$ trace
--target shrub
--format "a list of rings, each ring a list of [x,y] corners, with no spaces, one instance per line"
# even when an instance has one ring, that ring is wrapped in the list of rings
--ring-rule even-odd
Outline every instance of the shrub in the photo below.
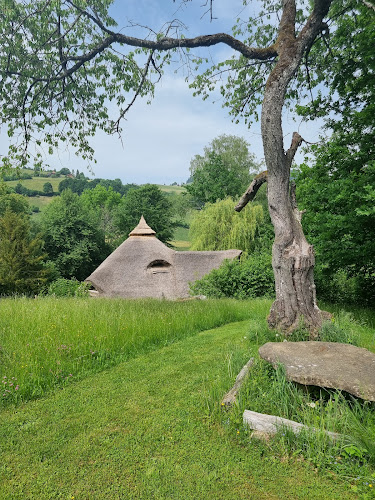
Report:
[[[89,292],[90,284],[79,281],[75,279],[71,279],[59,278],[53,282],[49,285],[47,295],[52,295],[56,297],[89,297]]]
[[[240,299],[263,297],[274,297],[274,278],[270,255],[264,254],[255,254],[248,256],[244,255],[240,260],[231,261],[227,260],[221,265],[219,269],[215,269],[201,279],[191,285],[191,290],[193,294],[200,295],[205,295],[211,298],[220,298],[224,297]]]
[[[375,297],[375,273],[370,269],[357,274],[354,269],[339,269],[332,273],[328,270],[318,265],[315,271],[315,279],[318,297],[329,302],[336,303],[347,304],[370,305],[374,303]]]

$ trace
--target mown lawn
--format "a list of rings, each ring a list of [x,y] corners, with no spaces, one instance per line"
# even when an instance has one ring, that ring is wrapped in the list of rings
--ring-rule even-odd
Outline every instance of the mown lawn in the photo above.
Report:
[[[117,366],[55,391],[47,397],[1,411],[0,499],[9,499],[226,499],[331,499],[356,498],[347,482],[330,475],[317,474],[312,466],[296,458],[277,456],[267,444],[244,439],[241,434],[230,432],[211,416],[207,403],[212,396],[212,388],[218,385],[229,389],[239,369],[249,358],[248,335],[265,329],[264,311],[254,312],[251,319],[202,332],[122,363]]]

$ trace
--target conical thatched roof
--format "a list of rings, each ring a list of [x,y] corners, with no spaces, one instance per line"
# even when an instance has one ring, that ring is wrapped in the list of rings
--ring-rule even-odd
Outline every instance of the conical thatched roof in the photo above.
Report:
[[[144,218],[142,214],[139,224],[129,233],[129,236],[141,236],[156,235],[155,231],[149,227]]]
[[[148,226],[142,215],[139,225],[130,233],[130,237],[121,244],[86,280],[92,284],[101,296],[134,298],[149,297],[173,299],[189,297],[189,283],[199,279],[214,268],[218,268],[224,259],[239,258],[241,250],[236,250],[201,252],[178,252],[169,248],[156,238],[156,233]]]

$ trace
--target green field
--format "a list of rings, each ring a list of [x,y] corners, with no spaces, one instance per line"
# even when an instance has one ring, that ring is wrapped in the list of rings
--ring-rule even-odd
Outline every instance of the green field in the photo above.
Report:
[[[157,185],[160,189],[162,191],[168,193],[173,193],[180,194],[184,192],[185,191],[185,187],[176,185],[172,186],[164,185]]]
[[[28,201],[31,207],[32,206],[37,206],[41,211],[55,198],[51,196],[50,197],[46,196],[45,196],[38,196],[34,197],[28,197]]]
[[[51,182],[54,192],[58,192],[58,188],[59,184],[65,177],[56,178],[34,177],[31,179],[24,179],[12,181],[6,181],[6,185],[11,187],[15,187],[20,182],[24,187],[28,189],[33,190],[43,191],[43,185],[47,182]]]
[[[288,454],[275,445],[254,439],[237,418],[235,412],[223,413],[220,409],[221,398],[232,385],[240,368],[257,350],[257,339],[274,334],[268,330],[265,319],[271,301],[193,301],[183,302],[45,298],[36,300],[20,299],[1,300],[0,339],[3,372],[13,387],[34,378],[31,388],[44,378],[54,380],[52,384],[39,383],[39,392],[28,392],[0,412],[0,499],[193,499],[310,499],[372,498],[371,470],[367,465],[354,469],[350,462],[343,473],[318,468],[316,464],[304,459],[299,452]],[[360,325],[360,332],[374,335],[375,331]],[[66,377],[57,377],[61,370],[66,370]],[[347,464],[341,456],[339,466]]]
[[[189,228],[181,227],[177,227],[174,232],[174,240],[170,243],[177,249],[175,250],[184,251],[189,250],[190,248],[191,243],[189,235]]]

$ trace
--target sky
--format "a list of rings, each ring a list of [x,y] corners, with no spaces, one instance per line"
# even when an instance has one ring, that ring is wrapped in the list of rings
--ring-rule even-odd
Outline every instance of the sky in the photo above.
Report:
[[[214,95],[204,102],[200,97],[193,97],[193,92],[185,81],[186,75],[184,68],[176,72],[177,64],[165,73],[155,92],[155,97],[149,106],[144,99],[138,99],[127,115],[126,120],[122,122],[122,138],[98,133],[93,141],[97,163],[92,165],[92,173],[87,170],[85,161],[77,158],[73,151],[68,152],[62,151],[47,159],[52,168],[60,169],[66,167],[83,172],[88,176],[112,179],[119,178],[125,183],[154,183],[161,184],[184,183],[189,177],[190,160],[197,154],[202,154],[204,148],[216,137],[223,134],[242,136],[249,144],[249,149],[259,163],[263,158],[263,152],[259,124],[255,123],[250,129],[244,123],[234,124],[227,110],[223,109],[220,102],[212,103],[218,97]],[[157,31],[168,21],[178,18],[189,27],[186,36],[219,32],[229,32],[238,17],[244,16],[242,0],[214,0],[214,16],[218,19],[210,20],[209,14],[203,15],[207,8],[201,7],[205,0],[193,0],[182,7],[178,0],[115,0],[110,12],[117,22],[119,30],[128,26],[131,22],[151,27]],[[301,124],[301,120],[294,123],[290,114],[285,113],[284,120],[285,143],[287,148],[294,130],[298,130],[307,141],[314,142],[318,139],[319,127]],[[223,45],[208,49],[200,49],[201,54],[217,59],[231,56],[231,50]],[[145,31],[138,27],[133,27],[129,34],[141,37]],[[0,136],[0,148],[4,147],[7,141],[3,132]],[[303,156],[299,154],[296,158],[300,162]]]

